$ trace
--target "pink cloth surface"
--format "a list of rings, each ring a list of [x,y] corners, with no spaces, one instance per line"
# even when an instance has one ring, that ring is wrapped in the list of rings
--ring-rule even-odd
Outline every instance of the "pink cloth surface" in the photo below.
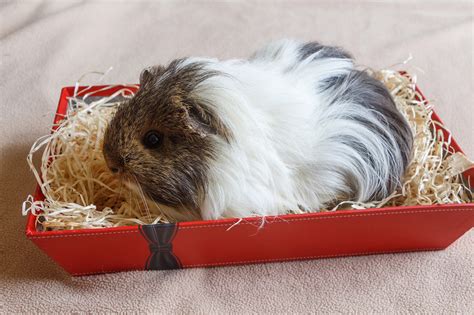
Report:
[[[474,235],[472,230],[444,251],[343,258],[207,269],[121,273],[87,277],[72,278],[24,237],[25,218],[20,213],[21,203],[34,189],[34,180],[25,159],[33,140],[48,132],[61,87],[73,84],[86,71],[114,69],[106,78],[106,83],[135,83],[142,67],[189,55],[201,55],[228,58],[244,57],[269,40],[287,37],[339,45],[352,52],[360,64],[379,69],[401,62],[411,54],[414,58],[405,68],[418,76],[420,86],[468,156],[474,157],[473,1],[403,1],[158,1],[0,2],[0,223],[0,313],[93,312],[206,313],[349,313],[472,313],[474,309]],[[86,83],[96,83],[95,77],[88,77]]]

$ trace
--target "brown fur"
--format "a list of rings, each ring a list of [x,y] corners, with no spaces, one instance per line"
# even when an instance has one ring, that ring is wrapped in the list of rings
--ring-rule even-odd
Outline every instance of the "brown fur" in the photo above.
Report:
[[[110,168],[117,168],[121,176],[128,178],[136,178],[146,195],[151,199],[165,205],[178,208],[182,207],[196,211],[206,191],[208,162],[214,155],[212,135],[219,136],[228,141],[233,137],[214,111],[190,93],[202,82],[216,74],[204,71],[201,64],[195,63],[182,67],[182,60],[176,60],[167,67],[158,66],[143,71],[140,77],[141,88],[132,99],[120,105],[106,131],[104,141],[104,155]],[[158,149],[147,149],[142,142],[143,136],[150,130],[156,130],[163,135],[163,144]]]

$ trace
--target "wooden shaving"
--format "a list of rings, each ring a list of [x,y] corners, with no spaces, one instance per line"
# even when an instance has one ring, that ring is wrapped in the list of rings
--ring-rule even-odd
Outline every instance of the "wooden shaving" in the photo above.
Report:
[[[23,205],[23,214],[30,212],[38,218],[39,228],[45,230],[57,230],[108,227],[169,222],[155,203],[151,204],[142,197],[119,182],[107,168],[102,153],[102,139],[106,126],[120,103],[113,99],[117,96],[132,97],[131,90],[125,88],[112,95],[90,103],[85,102],[94,92],[80,98],[76,96],[70,100],[74,106],[70,106],[65,117],[51,134],[40,138],[33,145],[27,159],[42,192],[45,197],[43,201],[35,200],[30,195]],[[382,70],[371,74],[386,85],[391,92],[397,106],[410,123],[415,137],[413,159],[408,168],[404,178],[402,187],[383,200],[364,203],[345,201],[338,204],[335,208],[321,210],[360,209],[391,206],[429,205],[453,203],[468,203],[473,201],[473,193],[461,174],[468,169],[474,167],[474,163],[462,154],[454,152],[451,146],[451,136],[444,137],[442,125],[432,119],[432,107],[424,101],[415,89],[415,79],[391,70]],[[39,170],[33,164],[33,154],[43,149]],[[301,213],[305,211],[295,210],[288,213]]]

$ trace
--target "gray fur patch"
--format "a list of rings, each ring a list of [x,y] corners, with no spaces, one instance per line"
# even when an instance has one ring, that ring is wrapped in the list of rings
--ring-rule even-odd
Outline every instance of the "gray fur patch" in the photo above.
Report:
[[[394,191],[399,183],[401,177],[409,164],[412,152],[413,138],[412,132],[406,120],[398,110],[390,94],[383,84],[369,75],[365,71],[352,70],[349,74],[342,76],[332,78],[323,83],[320,89],[325,90],[330,97],[330,103],[349,102],[368,109],[377,113],[377,122],[374,121],[374,116],[369,117],[357,116],[351,116],[350,119],[358,122],[379,137],[382,141],[388,145],[389,152],[393,153],[399,151],[401,156],[390,159],[391,167],[394,173],[392,179],[387,184],[386,191]],[[367,152],[366,148],[358,142],[357,137],[349,140],[351,148],[353,148],[372,166],[375,162]],[[386,197],[381,190],[374,198]],[[398,159],[402,160],[402,167],[397,166]],[[387,127],[384,131],[380,126],[380,124]]]
[[[309,42],[302,45],[300,49],[299,54],[300,60],[303,60],[316,53],[318,54],[314,56],[314,59],[327,58],[352,59],[352,56],[347,52],[341,48],[338,47],[321,45],[320,43],[316,42]]]

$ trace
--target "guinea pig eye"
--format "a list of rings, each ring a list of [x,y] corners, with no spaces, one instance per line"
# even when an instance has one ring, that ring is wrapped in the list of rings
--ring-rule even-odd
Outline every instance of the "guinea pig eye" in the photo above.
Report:
[[[150,149],[155,149],[159,147],[162,144],[163,136],[162,134],[155,130],[149,130],[145,135],[143,139],[143,142],[144,146]]]

